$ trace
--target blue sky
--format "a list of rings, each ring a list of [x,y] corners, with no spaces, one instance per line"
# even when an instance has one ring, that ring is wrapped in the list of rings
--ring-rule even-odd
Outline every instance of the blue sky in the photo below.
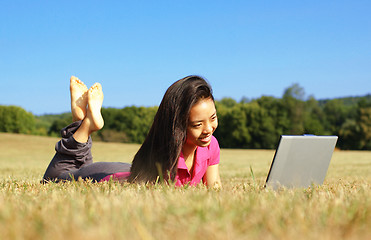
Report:
[[[0,75],[1,85],[0,104],[20,106],[35,114],[69,112],[69,77],[74,74],[89,86],[96,82],[101,82],[105,95],[104,106],[120,108],[126,106],[153,106],[159,104],[169,84],[187,75],[196,74],[206,77],[213,87],[216,99],[231,97],[239,101],[242,97],[257,98],[263,95],[281,97],[285,89],[295,83],[303,87],[307,96],[312,95],[317,99],[365,95],[371,92],[371,1],[363,1],[212,1],[190,0],[164,1],[30,1],[5,0],[0,2]]]

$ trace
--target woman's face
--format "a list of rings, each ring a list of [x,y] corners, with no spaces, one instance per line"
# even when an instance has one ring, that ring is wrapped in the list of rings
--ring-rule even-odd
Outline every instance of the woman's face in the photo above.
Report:
[[[211,137],[218,125],[218,121],[214,102],[210,97],[205,99],[201,99],[192,107],[190,111],[188,124],[187,129],[186,144],[196,146],[205,147],[209,145],[211,141]]]

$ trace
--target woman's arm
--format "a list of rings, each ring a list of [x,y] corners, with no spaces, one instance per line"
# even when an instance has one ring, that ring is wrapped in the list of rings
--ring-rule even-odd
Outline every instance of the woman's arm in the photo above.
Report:
[[[204,183],[209,187],[218,189],[222,187],[219,173],[219,164],[215,164],[215,165],[208,166],[207,170],[204,177]]]

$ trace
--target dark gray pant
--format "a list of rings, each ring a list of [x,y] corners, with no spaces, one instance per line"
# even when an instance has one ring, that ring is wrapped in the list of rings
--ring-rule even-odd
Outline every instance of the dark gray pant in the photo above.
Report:
[[[87,143],[78,143],[73,137],[74,132],[78,129],[81,124],[81,120],[73,123],[60,131],[62,138],[55,146],[56,153],[49,165],[43,177],[43,182],[52,181],[69,180],[81,178],[84,179],[91,179],[98,182],[106,176],[119,172],[129,172],[131,166],[129,163],[113,162],[101,162],[93,163],[93,158],[91,153],[92,141],[90,136]]]

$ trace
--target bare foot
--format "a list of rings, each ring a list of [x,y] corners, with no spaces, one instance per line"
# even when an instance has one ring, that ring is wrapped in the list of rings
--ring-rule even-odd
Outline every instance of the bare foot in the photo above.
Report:
[[[86,120],[90,121],[89,122],[89,131],[92,132],[100,130],[104,126],[104,122],[103,118],[101,114],[101,109],[104,97],[101,84],[97,83],[95,83],[88,91],[88,106]]]
[[[86,114],[86,109],[88,101],[88,97],[87,95],[88,89],[86,85],[80,80],[77,77],[73,76],[70,79],[70,85],[71,105],[71,111],[74,123],[76,121],[82,120],[85,118]]]

